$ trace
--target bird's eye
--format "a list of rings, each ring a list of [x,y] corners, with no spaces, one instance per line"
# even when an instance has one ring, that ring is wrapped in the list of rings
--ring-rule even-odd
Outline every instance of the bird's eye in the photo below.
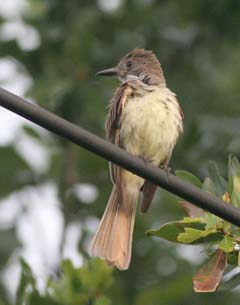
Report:
[[[129,69],[132,65],[132,62],[131,61],[127,61],[126,65]]]

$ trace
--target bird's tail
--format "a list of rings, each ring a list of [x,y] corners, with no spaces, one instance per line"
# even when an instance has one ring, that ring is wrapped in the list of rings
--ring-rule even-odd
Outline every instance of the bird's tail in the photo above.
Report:
[[[103,216],[90,248],[89,252],[91,256],[97,256],[107,260],[111,264],[115,265],[118,269],[123,270],[128,269],[131,257],[132,239],[138,196],[138,188],[125,188],[121,195],[119,194],[116,186],[114,185],[113,189]]]

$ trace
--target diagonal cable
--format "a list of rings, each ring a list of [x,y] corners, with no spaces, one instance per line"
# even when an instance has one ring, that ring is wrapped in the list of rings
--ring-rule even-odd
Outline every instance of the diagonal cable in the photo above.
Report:
[[[200,207],[240,227],[240,209],[225,203],[220,199],[209,194],[171,174],[168,174],[163,170],[146,163],[141,159],[131,155],[122,149],[76,125],[73,124],[39,106],[30,103],[24,99],[13,94],[1,88],[0,89],[0,106],[5,108],[64,138],[128,170],[167,190]]]

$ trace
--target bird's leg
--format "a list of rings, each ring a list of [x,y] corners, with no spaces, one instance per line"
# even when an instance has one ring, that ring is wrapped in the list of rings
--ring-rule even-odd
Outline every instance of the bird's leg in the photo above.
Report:
[[[169,180],[169,174],[171,173],[171,169],[168,165],[168,162],[165,161],[164,163],[160,165],[160,168],[164,170],[166,173],[167,177],[166,181],[167,179],[167,184]]]
[[[140,155],[138,156],[141,160],[145,161],[144,162],[146,166],[149,162],[149,161],[144,155]]]

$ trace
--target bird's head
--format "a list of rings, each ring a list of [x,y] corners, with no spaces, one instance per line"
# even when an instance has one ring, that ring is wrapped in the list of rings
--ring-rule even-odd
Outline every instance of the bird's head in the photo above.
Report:
[[[144,82],[148,84],[156,85],[161,84],[165,84],[165,81],[161,67],[161,66],[157,58],[153,52],[143,49],[134,49],[124,57],[120,61],[118,65],[114,68],[103,70],[98,72],[97,75],[110,76],[117,76],[121,82],[126,80],[129,75],[138,77],[140,79]]]

